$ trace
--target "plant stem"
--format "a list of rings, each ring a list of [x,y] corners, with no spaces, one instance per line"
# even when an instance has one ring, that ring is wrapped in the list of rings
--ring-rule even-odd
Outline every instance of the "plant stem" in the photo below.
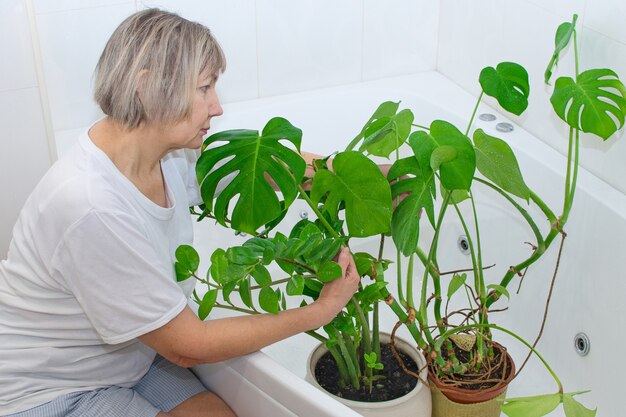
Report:
[[[346,346],[343,338],[338,331],[334,330],[334,337],[337,342],[341,355],[345,361],[349,377],[350,382],[355,389],[360,389],[359,379],[357,375],[357,370],[358,364],[354,363],[351,355]]]
[[[379,304],[380,303],[376,302],[373,307],[373,312],[372,335],[372,349],[376,354],[380,362],[381,358],[380,331],[379,308]]]
[[[426,130],[428,130],[429,132],[430,128],[428,127],[423,125],[412,123],[412,126],[416,127]]]
[[[357,318],[361,324],[362,334],[362,341],[361,345],[363,348],[364,353],[368,354],[372,352],[372,347],[371,336],[368,322],[362,309],[357,300],[353,296],[350,301],[353,305],[357,314]]]
[[[407,284],[406,297],[408,307],[415,309],[415,305],[413,297],[413,278],[414,256],[413,252],[409,257],[409,262],[407,267],[406,280]]]
[[[336,239],[340,239],[339,235],[328,222],[324,217],[317,207],[310,198],[300,184],[298,186],[298,190],[300,194],[314,212],[320,221],[324,226],[332,237]]]
[[[425,268],[422,284],[420,306],[419,317],[425,337],[431,346],[435,342],[428,326],[428,320],[426,307],[427,303],[426,297],[429,268]],[[426,265],[430,265],[433,258],[434,258],[441,227],[447,207],[451,197],[451,193],[448,193],[445,198],[441,206],[434,235],[432,241]],[[431,275],[433,279],[435,302],[441,304],[441,292],[439,275]],[[442,322],[440,313],[435,308],[435,316],[436,324],[442,334],[445,330]]]
[[[468,136],[470,130],[477,111],[483,95],[484,95],[484,91],[482,89],[481,92],[479,96],[475,106],[469,122],[464,136]]]
[[[544,241],[540,231],[534,220],[525,209],[521,206],[503,190],[499,187],[491,183],[480,178],[475,177],[474,180],[483,184],[493,189],[503,196],[509,203],[513,205],[527,222],[531,228],[536,238],[538,247],[544,246]]]

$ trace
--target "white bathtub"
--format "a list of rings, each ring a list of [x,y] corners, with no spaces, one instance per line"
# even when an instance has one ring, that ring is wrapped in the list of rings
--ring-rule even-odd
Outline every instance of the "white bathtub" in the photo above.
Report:
[[[621,332],[626,326],[626,305],[623,301],[626,290],[626,277],[621,256],[626,256],[626,196],[581,168],[575,202],[566,229],[568,233],[545,332],[538,348],[562,380],[566,391],[593,390],[578,399],[591,408],[598,407],[598,416],[614,417],[622,414],[620,392],[625,384],[609,370],[622,360],[618,350],[626,340]],[[433,119],[444,118],[464,128],[476,99],[438,73],[430,72],[409,76],[226,105],[224,115],[213,122],[213,131],[235,128],[261,129],[272,116],[283,116],[303,130],[303,149],[322,154],[344,149],[379,103],[386,100],[402,101],[401,108],[412,108],[418,124],[428,125]],[[198,367],[196,370],[210,386],[231,401],[242,402],[234,405],[241,416],[270,415],[246,404],[246,388],[262,383],[260,397],[265,396],[268,406],[283,410],[284,415],[322,416],[355,414],[316,391],[303,381],[306,357],[317,342],[309,336],[299,335],[224,365]],[[518,126],[510,134],[495,131],[496,123],[509,120],[484,104],[477,113],[495,113],[498,119],[490,123],[476,119],[475,126],[504,139],[514,148],[527,183],[558,214],[561,207],[565,158]],[[498,198],[491,200],[487,190],[479,199],[478,215],[481,223],[485,266],[497,262],[487,275],[495,282],[509,266],[522,260],[530,249],[523,242],[533,240],[519,216],[508,218],[510,211],[502,212]],[[519,296],[514,294],[509,311],[492,316],[492,322],[509,328],[533,342],[539,328],[559,242],[555,240],[548,255],[528,270]],[[532,359],[510,389],[509,396],[556,392],[556,385],[537,360]],[[215,248],[240,244],[246,239],[205,221],[196,225],[196,246],[206,261]],[[457,249],[457,240],[463,233],[459,224],[447,224],[441,239],[439,257],[443,271],[467,267],[470,260]],[[497,339],[505,342],[519,367],[526,353],[521,345],[494,331]],[[574,347],[574,336],[582,331],[589,336],[591,348],[588,356],[580,357]],[[292,225],[307,208],[303,202],[295,202],[288,215]],[[390,310],[382,306],[382,328],[391,329],[396,320]],[[237,376],[232,381],[242,381],[242,389],[233,391],[234,382],[226,384],[226,374]],[[386,258],[395,259],[395,251],[387,244]],[[388,277],[393,294],[395,274],[390,270]],[[212,317],[228,315],[224,310],[213,310]],[[513,294],[518,286],[515,280],[508,288]],[[375,248],[378,242],[360,244]],[[504,299],[494,306],[504,306],[508,302]],[[563,415],[560,410],[551,415]]]

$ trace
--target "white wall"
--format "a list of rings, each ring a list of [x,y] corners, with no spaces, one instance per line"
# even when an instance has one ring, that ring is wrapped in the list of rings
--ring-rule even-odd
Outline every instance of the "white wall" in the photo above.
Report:
[[[565,153],[567,146],[567,128],[553,113],[549,100],[551,89],[543,84],[543,74],[554,48],[554,33],[560,23],[571,20],[573,12],[578,14],[578,37],[580,53],[580,70],[611,67],[626,81],[626,32],[623,27],[626,20],[626,1],[622,0],[441,0],[441,11],[438,58],[438,70],[475,95],[479,93],[478,75],[483,66],[493,66],[502,61],[508,60],[520,63],[529,71],[531,86],[531,96],[529,110],[521,117],[514,120],[556,149]],[[581,164],[586,168],[622,192],[626,194],[626,135],[622,132],[604,141],[590,135],[583,135],[581,145]],[[557,75],[573,76],[573,49],[571,46],[561,59]]]
[[[50,164],[50,156],[41,104],[28,17],[25,4],[22,0],[0,0],[0,89],[0,259],[4,258],[8,248],[11,232],[19,211],[28,195]]]
[[[217,85],[221,98],[225,103],[435,69],[439,10],[438,2],[430,0],[239,0],[233,1],[203,0],[0,0],[0,139],[3,146],[0,156],[0,191],[2,198],[0,217],[0,259],[6,255],[12,227],[23,202],[50,164],[47,133],[51,136],[53,146],[60,154],[75,140],[77,133],[100,116],[100,112],[93,102],[91,92],[91,75],[105,42],[118,24],[129,14],[146,7],[158,7],[177,12],[185,17],[205,24],[213,30],[226,52],[229,67]],[[31,7],[33,26],[29,25],[27,7]],[[41,45],[33,52],[32,41]],[[37,76],[37,61],[41,70]]]

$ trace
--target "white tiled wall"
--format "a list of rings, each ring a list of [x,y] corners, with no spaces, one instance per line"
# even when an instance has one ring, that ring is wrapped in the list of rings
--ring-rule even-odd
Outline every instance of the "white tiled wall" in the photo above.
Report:
[[[521,118],[512,118],[547,143],[562,152],[566,152],[567,142],[567,130],[562,122],[554,115],[549,100],[551,88],[543,84],[543,74],[554,48],[554,34],[559,24],[565,21],[570,21],[573,13],[578,14],[578,36],[580,55],[580,69],[611,67],[626,81],[626,32],[623,25],[626,20],[626,2],[622,0],[441,0],[438,58],[438,70],[472,93],[479,94],[478,74],[484,66],[494,66],[500,61],[510,60],[520,63],[530,72],[531,94],[529,108]],[[581,145],[581,164],[586,168],[622,192],[626,193],[626,166],[623,162],[626,157],[626,134],[622,133],[615,135],[605,142],[590,135],[584,135]],[[573,50],[571,46],[562,56],[554,79],[559,76],[573,76]]]
[[[435,69],[439,12],[439,0],[317,0],[236,0],[0,0],[0,115],[0,134],[4,151],[0,153],[0,193],[10,198],[3,202],[0,217],[0,257],[4,257],[17,212],[36,183],[50,165],[43,109],[49,109],[49,129],[60,153],[75,140],[77,132],[102,115],[92,99],[91,86],[92,73],[105,42],[117,25],[129,14],[146,7],[158,7],[173,11],[211,27],[227,54],[227,70],[218,83],[218,91],[223,102],[227,103],[384,77]],[[32,9],[32,32],[26,7]],[[47,94],[47,100],[41,103],[39,91]],[[33,50],[33,40],[41,45]],[[37,76],[37,62],[42,69]]]
[[[218,92],[223,103],[253,99],[258,97],[282,94],[432,69],[436,66],[436,40],[439,10],[436,2],[429,0],[399,0],[392,2],[381,0],[308,1],[278,0],[239,0],[235,2],[179,0],[99,0],[77,1],[32,0],[34,4],[54,130],[61,150],[66,148],[76,129],[87,125],[100,114],[91,97],[91,76],[98,57],[109,35],[124,17],[137,10],[147,7],[157,7],[176,12],[187,18],[201,22],[212,29],[227,54],[227,70],[218,83]],[[425,24],[415,25],[416,20],[423,20]]]
[[[4,258],[8,248],[12,229],[19,211],[27,196],[50,164],[49,152],[39,93],[28,20],[25,4],[22,0],[1,0],[0,5],[0,51],[2,58],[0,62],[0,147],[0,211],[0,258]]]

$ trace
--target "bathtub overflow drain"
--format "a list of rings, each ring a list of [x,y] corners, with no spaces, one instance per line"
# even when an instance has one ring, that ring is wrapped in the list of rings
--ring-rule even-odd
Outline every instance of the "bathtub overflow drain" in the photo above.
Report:
[[[462,254],[468,255],[470,252],[469,242],[466,236],[464,235],[463,235],[459,237],[457,241],[457,245]]]
[[[308,219],[309,215],[307,211],[305,210],[301,210],[299,214],[299,217],[302,219]]]
[[[496,125],[496,130],[506,133],[510,132],[514,130],[514,126],[510,123],[505,122],[501,122]]]
[[[495,120],[496,118],[496,116],[490,113],[482,113],[484,114],[480,114],[479,117],[480,120],[490,122]]]
[[[574,339],[574,345],[577,352],[580,356],[585,356],[589,353],[590,347],[590,341],[587,335],[586,334],[581,332],[576,335]]]

